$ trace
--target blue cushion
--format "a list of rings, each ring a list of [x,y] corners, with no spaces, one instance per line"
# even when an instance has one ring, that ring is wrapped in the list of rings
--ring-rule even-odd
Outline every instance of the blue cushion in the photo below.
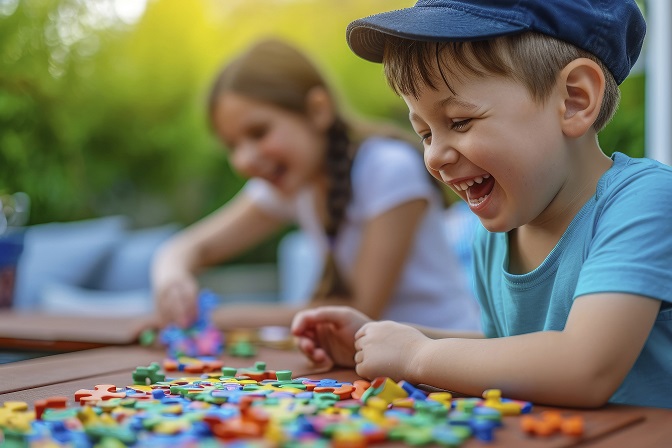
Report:
[[[153,256],[158,246],[176,232],[180,227],[176,224],[168,224],[163,226],[132,231],[127,232],[125,238],[114,249],[104,263],[100,267],[99,271],[87,286],[91,288],[108,291],[126,291],[150,288],[150,268]]]
[[[278,247],[278,264],[280,288],[279,295],[281,302],[292,305],[305,305],[309,301],[322,273],[324,262],[310,237],[302,231],[298,230],[289,233],[282,238]]]
[[[120,215],[96,219],[63,223],[52,223],[29,226],[25,232],[24,250],[18,264],[14,303],[16,309],[35,309],[38,305],[44,287],[52,282],[80,286],[85,284],[115,246],[122,241],[129,223],[129,219]]]
[[[56,283],[49,283],[43,287],[38,310],[46,314],[77,316],[135,317],[142,315],[148,315],[153,312],[154,306],[150,290],[146,289],[140,289],[125,291],[109,291],[93,290],[71,285]]]

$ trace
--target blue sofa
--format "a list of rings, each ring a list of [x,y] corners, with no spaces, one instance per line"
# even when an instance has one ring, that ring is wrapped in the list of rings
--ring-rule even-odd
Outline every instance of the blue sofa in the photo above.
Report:
[[[115,316],[134,315],[152,312],[153,306],[150,292],[149,267],[155,249],[179,228],[175,223],[153,228],[134,230],[130,228],[130,219],[124,216],[111,216],[102,218],[64,223],[50,223],[25,227],[24,248],[17,267],[13,308],[20,311],[28,310],[57,314],[98,315],[110,313]]]

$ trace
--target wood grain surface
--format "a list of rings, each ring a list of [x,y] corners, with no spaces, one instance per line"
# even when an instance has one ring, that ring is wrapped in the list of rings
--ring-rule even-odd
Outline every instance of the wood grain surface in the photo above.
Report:
[[[7,401],[25,401],[31,405],[34,401],[53,396],[65,396],[72,400],[69,405],[74,405],[74,392],[80,389],[91,389],[100,384],[113,384],[119,387],[132,385],[132,372],[136,367],[149,365],[153,361],[161,362],[166,352],[161,349],[133,346],[121,347],[115,346],[57,355],[0,365],[0,403]],[[565,416],[582,415],[585,421],[585,433],[580,439],[561,435],[542,438],[528,436],[520,428],[520,417],[505,417],[503,427],[497,430],[492,447],[543,447],[554,448],[584,446],[603,448],[610,447],[672,447],[672,410],[610,405],[597,410],[584,410],[533,406],[534,415],[549,410],[559,411]],[[236,358],[225,355],[221,357],[227,366],[241,368],[253,366],[256,361],[265,361],[269,370],[292,370],[292,377],[329,378],[351,382],[359,378],[352,369],[320,369],[312,365],[296,350],[280,350],[261,347],[254,358]],[[483,447],[483,442],[473,439],[464,444],[465,448]],[[375,445],[381,447],[404,446],[397,443]]]

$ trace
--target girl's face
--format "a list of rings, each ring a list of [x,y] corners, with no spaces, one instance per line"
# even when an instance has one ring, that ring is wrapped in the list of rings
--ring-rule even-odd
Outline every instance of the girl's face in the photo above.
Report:
[[[313,123],[308,117],[293,113],[268,103],[253,99],[231,92],[226,92],[219,97],[213,113],[213,122],[218,136],[230,151],[230,157],[233,167],[244,176],[261,178],[271,183],[284,195],[289,196],[295,194],[302,188],[321,179],[324,173],[323,166],[326,148],[326,136]]]
[[[423,140],[425,164],[432,175],[445,183],[465,201],[487,229],[494,232],[504,232],[531,223],[543,223],[546,216],[552,216],[562,205],[558,198],[572,196],[571,167],[567,149],[567,141],[560,127],[560,113],[553,95],[543,104],[534,101],[526,89],[519,83],[500,77],[485,77],[465,76],[463,80],[448,79],[457,94],[453,94],[445,84],[437,83],[438,91],[427,87],[422,89],[418,98],[403,96],[410,110],[410,119],[414,129]]]

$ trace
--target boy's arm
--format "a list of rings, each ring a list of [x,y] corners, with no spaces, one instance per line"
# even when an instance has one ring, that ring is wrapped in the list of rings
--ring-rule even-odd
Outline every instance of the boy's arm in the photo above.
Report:
[[[482,333],[474,331],[459,331],[440,329],[428,327],[412,324],[412,326],[417,329],[430,339],[462,338],[463,339],[482,339],[486,336]]]
[[[357,334],[355,359],[358,373],[364,377],[389,376],[448,389],[476,396],[489,388],[499,388],[508,396],[543,404],[580,407],[595,407],[605,404],[621,383],[637,359],[653,325],[660,307],[660,301],[630,294],[596,294],[580,297],[575,300],[564,331],[545,331],[509,337],[489,339],[451,339],[429,340],[412,327],[390,329],[391,322],[367,324]]]

